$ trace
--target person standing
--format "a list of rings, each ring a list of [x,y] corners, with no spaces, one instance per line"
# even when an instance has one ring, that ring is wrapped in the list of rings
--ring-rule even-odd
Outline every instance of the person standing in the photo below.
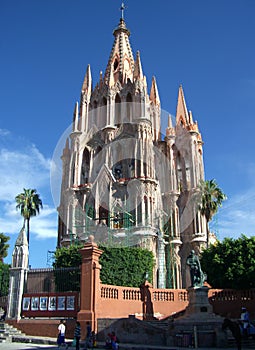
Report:
[[[58,336],[57,343],[59,348],[60,348],[62,344],[63,345],[67,348],[66,349],[68,348],[68,344],[66,344],[65,339],[65,335],[66,327],[63,320],[60,320],[60,323],[58,327]]]
[[[91,339],[91,335],[92,329],[89,321],[87,321],[86,326],[86,333],[85,346],[85,350],[90,347],[92,347]]]
[[[80,348],[80,343],[81,331],[80,322],[78,321],[77,320],[75,329],[74,333],[74,337],[76,341],[76,350],[79,350]]]
[[[245,338],[248,338],[248,328],[250,324],[249,313],[245,307],[242,307],[241,316],[241,320],[243,329],[243,333]]]
[[[112,350],[117,350],[118,348],[117,337],[114,331],[111,331],[113,332],[109,334],[111,340],[111,344]]]

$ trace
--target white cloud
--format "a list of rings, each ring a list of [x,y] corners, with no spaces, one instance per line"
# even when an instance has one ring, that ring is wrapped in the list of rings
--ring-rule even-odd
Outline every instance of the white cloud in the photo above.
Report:
[[[219,237],[221,239],[225,237],[229,237],[238,238],[241,234],[245,234],[247,236],[255,236],[255,189],[250,187],[250,190],[245,193],[235,194],[232,198],[231,196],[219,211],[219,214],[217,214]]]
[[[0,128],[0,136],[8,135],[10,147],[6,147],[6,141],[4,148],[0,143],[0,231],[9,234],[17,234],[20,230],[23,224],[23,219],[20,214],[16,209],[15,196],[23,191],[23,188],[31,188],[36,189],[43,201],[43,208],[38,216],[31,219],[31,235],[38,239],[42,239],[52,237],[57,237],[57,213],[52,203],[52,199],[47,196],[50,191],[50,166],[51,160],[44,157],[44,155],[37,149],[35,145],[31,144],[27,141],[22,140],[22,142],[10,134],[7,130],[4,133]]]
[[[0,137],[9,135],[11,133],[7,130],[5,129],[1,129],[0,127]]]
[[[36,238],[43,239],[52,238],[56,238],[57,236],[57,221],[56,212],[55,208],[51,208],[45,205],[43,209],[38,216],[32,218],[31,220],[31,224],[32,234],[34,234]]]

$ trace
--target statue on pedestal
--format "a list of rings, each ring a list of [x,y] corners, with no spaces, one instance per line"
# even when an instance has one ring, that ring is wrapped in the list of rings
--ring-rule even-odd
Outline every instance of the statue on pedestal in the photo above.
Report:
[[[187,258],[186,264],[188,265],[190,269],[191,287],[202,287],[206,279],[206,275],[203,272],[201,268],[200,262],[198,256],[196,255],[194,250],[191,250],[191,251],[188,257]]]

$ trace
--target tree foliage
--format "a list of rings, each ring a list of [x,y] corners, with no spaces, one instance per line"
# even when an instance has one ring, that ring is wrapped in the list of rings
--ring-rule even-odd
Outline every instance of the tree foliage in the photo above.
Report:
[[[81,264],[81,256],[79,252],[83,245],[70,245],[72,246],[58,248],[55,253],[55,262],[53,263],[54,273],[55,278],[56,290],[61,292],[68,291],[80,291],[80,277],[81,273],[79,267]]]
[[[215,179],[210,180],[202,181],[201,181],[200,185],[201,197],[201,202],[199,207],[202,214],[203,216],[204,214],[208,223],[211,219],[212,219],[213,215],[217,212],[219,207],[221,206],[223,201],[227,198],[225,194],[223,192],[218,186]]]
[[[8,295],[9,283],[9,268],[10,268],[9,264],[5,264],[3,261],[3,260],[8,254],[9,243],[8,245],[7,243],[9,240],[11,238],[2,233],[0,233],[0,296],[6,296]]]
[[[154,263],[153,253],[145,249],[125,247],[108,247],[99,245],[99,248],[103,250],[103,253],[100,258],[100,263],[102,267],[100,273],[101,281],[105,284],[125,286],[135,287],[139,287],[144,280],[145,273],[148,273],[148,280],[152,281],[152,274]],[[55,261],[53,265],[54,269],[59,268],[75,266],[80,266],[81,262],[81,256],[79,252],[83,245],[73,245],[71,246],[58,248],[55,254]]]
[[[209,284],[214,288],[223,288],[240,289],[255,288],[255,237],[247,238],[244,234],[240,238],[236,239],[230,238],[226,238],[221,242],[218,241],[215,245],[211,245],[209,248],[202,252],[201,259],[201,265],[203,270],[207,275]]]
[[[154,261],[153,253],[145,249],[140,248],[124,247],[113,248],[111,247],[102,247],[101,248],[104,252],[100,258],[100,262],[102,266],[101,274],[100,275],[102,283],[123,286],[138,287],[143,283],[146,272],[148,275],[148,280],[152,282],[152,275],[153,271]]]
[[[53,264],[54,269],[55,268],[72,267],[77,267],[81,265],[81,256],[79,252],[79,251],[83,246],[79,244],[80,245],[72,245],[68,247],[62,247],[57,249],[54,256],[55,260]]]
[[[9,265],[2,262],[0,262],[0,297],[2,296],[6,296],[8,295],[9,283],[9,270],[10,266]]]
[[[8,245],[7,242],[9,241],[10,237],[5,235],[4,233],[0,233],[0,262],[3,262],[3,260],[8,254],[9,243]]]
[[[39,196],[39,195],[35,189],[22,189],[25,191],[22,193],[18,194],[15,198],[17,204],[15,209],[19,209],[22,216],[23,216],[24,220],[24,228],[26,223],[27,225],[27,237],[28,243],[29,245],[30,222],[30,218],[39,214],[41,208],[43,207],[42,202]]]

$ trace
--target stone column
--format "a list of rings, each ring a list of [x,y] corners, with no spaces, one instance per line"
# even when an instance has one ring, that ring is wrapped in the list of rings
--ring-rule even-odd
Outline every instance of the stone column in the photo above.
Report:
[[[86,322],[90,322],[93,331],[97,332],[97,325],[96,321],[97,317],[97,308],[98,302],[100,298],[100,271],[101,267],[99,263],[99,259],[103,251],[99,249],[97,245],[94,241],[94,237],[90,235],[90,242],[85,243],[84,247],[80,250],[82,257],[81,276],[80,289],[80,310],[78,314],[78,320],[81,324],[82,333],[82,337],[86,336],[85,335],[86,327]]]
[[[27,273],[28,269],[20,268],[11,268],[10,271],[9,292],[8,298],[7,317],[9,319],[13,319],[18,320],[21,318],[22,304],[22,299],[24,288],[26,284],[27,277]]]
[[[28,242],[24,226],[20,232],[16,241],[12,256],[12,262],[10,271],[9,290],[8,301],[7,314],[7,318],[19,320],[21,318],[22,302],[22,298],[24,290],[26,286],[28,267],[28,263],[29,255]]]

